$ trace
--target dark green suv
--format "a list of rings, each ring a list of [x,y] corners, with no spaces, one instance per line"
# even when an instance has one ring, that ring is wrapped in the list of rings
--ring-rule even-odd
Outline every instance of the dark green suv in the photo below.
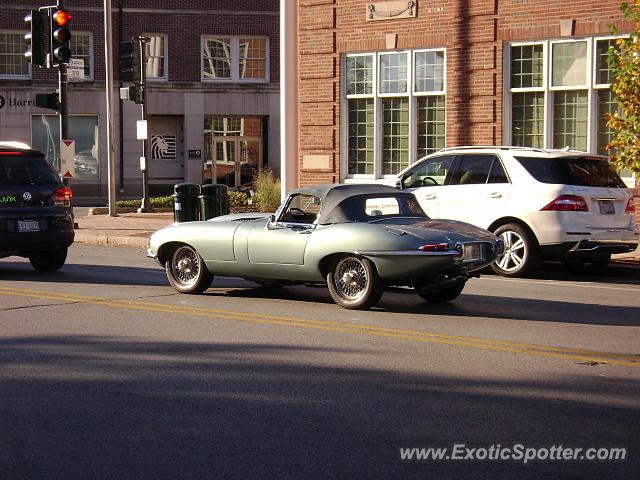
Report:
[[[15,147],[0,143],[0,258],[16,255],[28,258],[33,267],[40,271],[56,271],[64,265],[68,248],[74,241],[74,225],[71,201],[72,191],[63,185],[59,176],[41,152],[32,149]]]

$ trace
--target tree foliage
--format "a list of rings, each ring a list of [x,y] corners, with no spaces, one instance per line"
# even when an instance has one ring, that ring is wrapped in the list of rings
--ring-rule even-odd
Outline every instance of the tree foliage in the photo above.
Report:
[[[634,20],[636,24],[634,31],[627,37],[616,39],[616,45],[609,51],[609,63],[612,75],[611,88],[620,107],[619,111],[608,115],[607,125],[616,132],[606,148],[613,152],[612,159],[616,162],[619,169],[628,168],[636,173],[640,173],[640,5],[640,0],[636,0],[633,4],[625,2],[620,6],[626,18]],[[612,33],[617,36],[618,30],[612,26]]]

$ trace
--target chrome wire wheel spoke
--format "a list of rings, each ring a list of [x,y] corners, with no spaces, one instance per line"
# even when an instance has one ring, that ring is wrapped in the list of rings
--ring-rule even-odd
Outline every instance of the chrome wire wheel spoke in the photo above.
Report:
[[[351,300],[355,300],[363,295],[367,287],[369,281],[365,267],[361,262],[354,258],[348,258],[343,260],[336,266],[335,275],[335,287],[342,296]]]
[[[180,247],[175,252],[171,261],[171,268],[174,278],[185,286],[193,284],[197,280],[199,272],[199,263],[197,255],[195,251],[188,247]]]

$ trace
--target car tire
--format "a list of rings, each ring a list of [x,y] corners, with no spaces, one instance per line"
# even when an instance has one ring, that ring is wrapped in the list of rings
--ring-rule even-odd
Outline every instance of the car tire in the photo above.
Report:
[[[434,303],[445,303],[456,299],[462,292],[467,281],[458,281],[430,289],[428,288],[416,288],[416,291],[420,297],[426,301]]]
[[[181,245],[173,250],[165,264],[165,270],[170,284],[178,291],[182,293],[193,294],[198,294],[204,292],[211,284],[214,277],[212,273],[208,270],[201,257],[195,249],[187,245]]]
[[[525,276],[531,273],[537,268],[540,258],[537,241],[533,235],[519,224],[506,224],[495,230],[494,234],[503,240],[505,244],[505,252],[495,262],[491,264],[491,268],[496,274],[507,277],[520,277]]]
[[[611,254],[606,254],[595,259],[591,262],[588,268],[590,272],[596,274],[600,274],[604,273],[607,269],[610,263],[611,259]]]
[[[367,309],[378,303],[384,290],[384,285],[378,274],[374,265],[369,259],[352,255],[345,255],[335,261],[327,275],[327,284],[331,295],[336,304],[348,309]]]
[[[67,256],[68,248],[34,254],[28,257],[31,264],[36,270],[43,272],[49,272],[56,271],[62,267],[65,263]]]

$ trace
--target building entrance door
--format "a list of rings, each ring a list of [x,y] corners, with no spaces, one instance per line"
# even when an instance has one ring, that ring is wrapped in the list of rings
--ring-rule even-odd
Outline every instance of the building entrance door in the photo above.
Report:
[[[262,167],[262,138],[259,134],[255,136],[241,135],[247,132],[245,126],[249,119],[242,119],[234,119],[239,127],[236,131],[212,129],[207,136],[210,139],[207,146],[207,157],[205,161],[205,180],[211,177],[211,182],[226,185],[231,189],[245,190],[251,188],[254,177]],[[230,119],[214,119],[213,124],[220,123],[229,124],[232,122],[220,122],[220,120],[232,120]],[[259,122],[260,118],[252,119]],[[260,133],[258,130],[251,133]]]

